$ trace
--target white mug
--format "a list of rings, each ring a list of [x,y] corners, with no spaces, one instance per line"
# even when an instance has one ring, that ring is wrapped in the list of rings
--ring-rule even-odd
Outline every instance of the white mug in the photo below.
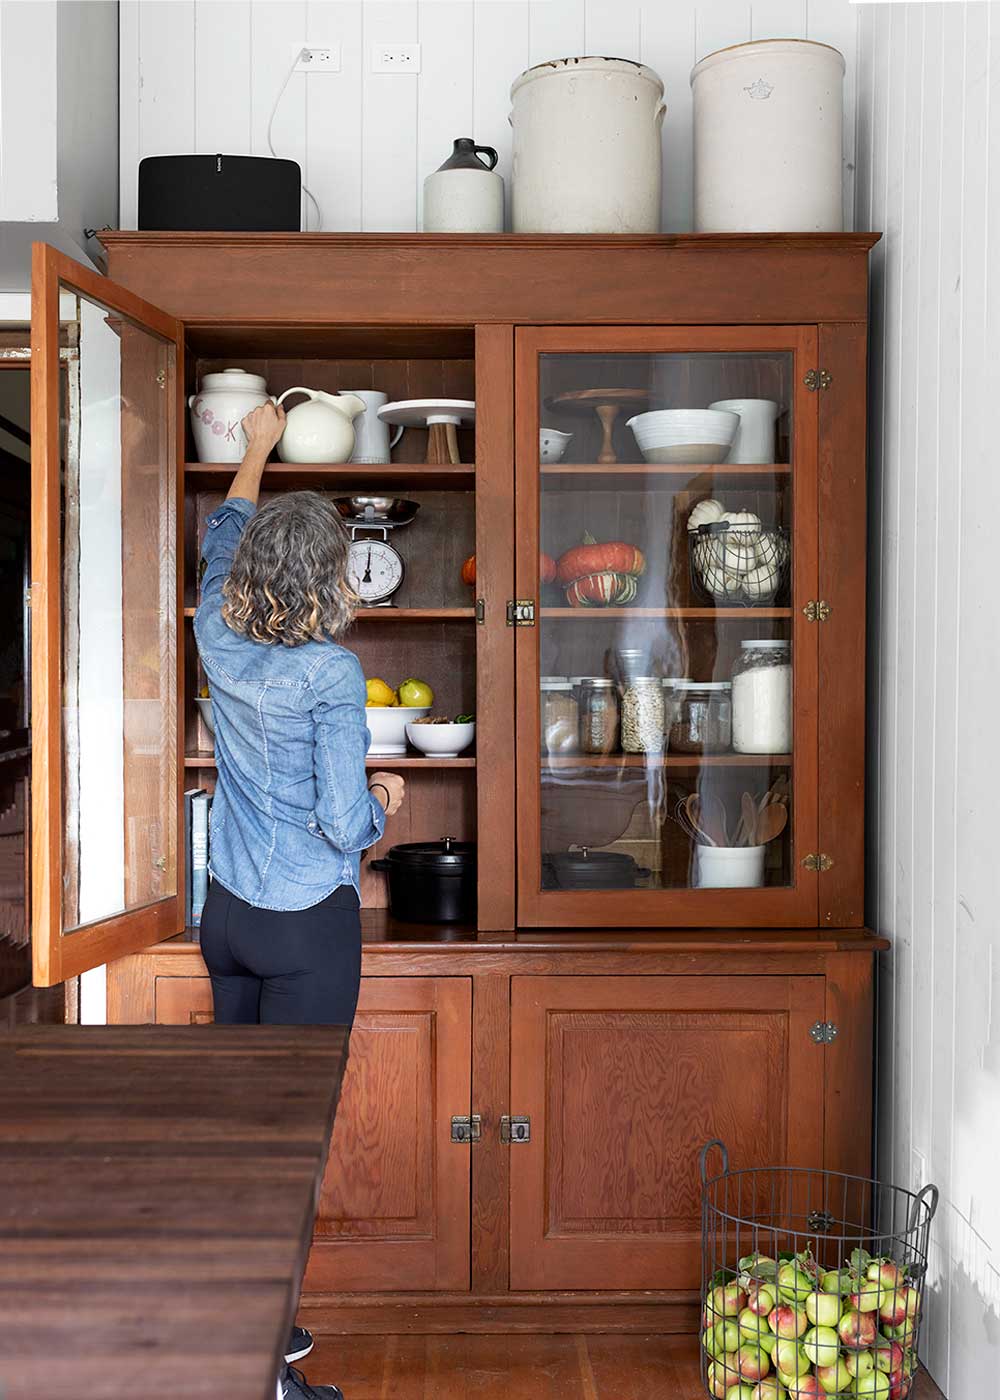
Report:
[[[778,403],[769,400],[748,398],[717,401],[709,405],[710,409],[737,412],[740,422],[726,461],[733,464],[772,464],[775,459],[775,425],[780,411]]]
[[[389,425],[378,419],[378,410],[390,400],[385,392],[359,389],[346,389],[339,392],[354,394],[365,403],[365,410],[355,418],[354,423],[356,438],[354,450],[349,460],[354,463],[365,464],[389,464],[391,449],[396,446],[405,429],[400,425],[390,438]]]

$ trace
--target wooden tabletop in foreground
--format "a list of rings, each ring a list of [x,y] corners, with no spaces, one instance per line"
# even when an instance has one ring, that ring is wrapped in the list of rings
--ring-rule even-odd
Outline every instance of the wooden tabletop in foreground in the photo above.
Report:
[[[0,1037],[0,1393],[4,1400],[121,1400],[218,1400],[273,1400],[280,1353],[294,1313],[346,1057],[347,1033],[340,1027],[54,1027],[33,1027]]]

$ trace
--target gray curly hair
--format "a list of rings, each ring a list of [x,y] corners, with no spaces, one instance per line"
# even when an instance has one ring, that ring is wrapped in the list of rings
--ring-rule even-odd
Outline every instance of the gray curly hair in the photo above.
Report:
[[[223,618],[231,629],[258,642],[297,646],[311,640],[335,640],[341,637],[352,621],[359,600],[347,581],[349,535],[331,499],[314,491],[296,491],[276,496],[257,511],[244,528],[224,588]]]

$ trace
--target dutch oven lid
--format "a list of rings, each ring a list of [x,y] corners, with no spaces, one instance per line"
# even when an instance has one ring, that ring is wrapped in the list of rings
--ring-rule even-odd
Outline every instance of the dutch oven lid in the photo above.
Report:
[[[548,857],[554,869],[566,875],[590,876],[598,872],[608,876],[617,874],[634,878],[638,868],[633,858],[629,854],[603,851],[592,851],[584,847],[576,851],[552,853]]]
[[[446,835],[437,841],[401,844],[390,848],[387,858],[397,865],[447,873],[459,873],[474,865],[476,858],[476,843],[464,842]]]

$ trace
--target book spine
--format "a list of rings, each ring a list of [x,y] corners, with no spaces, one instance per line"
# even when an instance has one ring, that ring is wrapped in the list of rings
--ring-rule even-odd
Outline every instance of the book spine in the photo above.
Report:
[[[190,791],[184,794],[185,840],[185,929],[191,928],[192,922],[192,819],[194,792]]]
[[[192,893],[191,927],[199,928],[208,888],[209,827],[208,829],[209,807],[208,795],[202,792],[195,795],[192,805],[192,828],[191,845]]]

